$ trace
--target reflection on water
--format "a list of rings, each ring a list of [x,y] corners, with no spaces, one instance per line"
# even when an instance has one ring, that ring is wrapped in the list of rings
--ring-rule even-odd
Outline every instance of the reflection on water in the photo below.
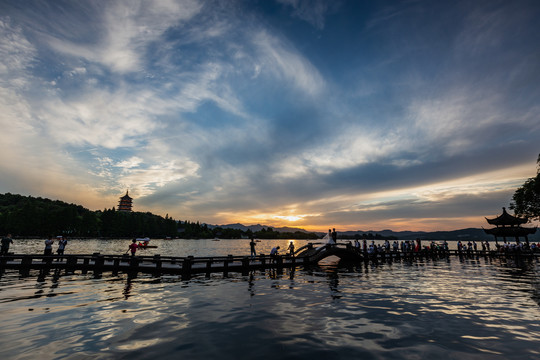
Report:
[[[31,272],[29,277],[21,277],[16,271],[6,271],[0,278],[0,359],[100,358],[105,359],[192,358],[277,359],[371,358],[420,359],[426,358],[471,359],[538,359],[540,355],[539,265],[537,261],[516,262],[511,260],[454,258],[436,261],[426,260],[380,264],[352,264],[329,258],[314,268],[254,271],[245,276],[234,273],[195,277],[186,282],[175,276],[156,277],[140,275],[136,278],[106,273],[96,277],[91,273],[66,275],[61,272]],[[219,251],[234,253],[224,241]],[[236,243],[229,243],[232,248],[242,247]]]

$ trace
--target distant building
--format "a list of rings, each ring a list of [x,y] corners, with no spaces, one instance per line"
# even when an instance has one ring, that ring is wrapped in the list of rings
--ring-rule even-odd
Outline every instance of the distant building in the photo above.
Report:
[[[529,219],[515,217],[507,213],[505,208],[503,206],[503,213],[499,216],[495,218],[491,219],[486,218],[487,222],[492,225],[497,227],[489,229],[484,229],[485,233],[493,235],[495,238],[496,243],[498,239],[501,236],[506,242],[506,238],[515,238],[516,242],[519,243],[519,238],[523,237],[528,245],[529,241],[527,236],[536,232],[537,228],[527,228],[521,227],[521,225],[527,223]]]
[[[133,199],[128,195],[128,191],[126,191],[126,193],[122,198],[121,196],[119,202],[118,207],[118,211],[127,212],[132,212],[132,203]]]

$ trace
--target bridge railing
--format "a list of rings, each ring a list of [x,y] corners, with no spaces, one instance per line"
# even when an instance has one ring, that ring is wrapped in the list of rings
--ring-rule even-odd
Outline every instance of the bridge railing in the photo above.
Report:
[[[161,255],[148,256],[112,255],[95,253],[93,254],[69,254],[61,255],[23,254],[10,254],[6,256],[0,256],[0,269],[12,268],[27,272],[32,269],[66,269],[66,271],[81,270],[84,275],[90,270],[98,274],[105,271],[112,271],[114,275],[120,271],[135,273],[139,272],[180,274],[184,277],[188,277],[193,273],[203,273],[222,272],[226,274],[231,271],[246,273],[254,269],[262,269],[272,267],[292,267],[303,262],[287,255],[271,256],[262,254],[256,257],[230,255],[226,256],[198,257],[189,256],[183,257],[159,256]]]

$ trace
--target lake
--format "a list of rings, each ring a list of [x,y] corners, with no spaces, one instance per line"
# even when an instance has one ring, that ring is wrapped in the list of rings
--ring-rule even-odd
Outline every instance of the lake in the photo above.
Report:
[[[97,279],[91,275],[51,273],[43,277],[36,271],[22,278],[17,271],[6,270],[0,279],[0,359],[11,359],[294,359],[540,359],[540,269],[537,259],[520,263],[503,259],[453,257],[444,260],[422,260],[374,265],[339,264],[335,258],[308,269],[255,271],[246,276],[230,273],[228,277],[218,274],[197,276],[185,281],[176,276],[155,277],[141,274],[136,278],[106,273]],[[139,250],[146,255],[181,256],[238,255],[249,254],[249,240],[151,240],[157,249]],[[126,252],[129,240],[70,240],[65,253],[85,253],[120,254]],[[43,240],[16,240],[10,250],[16,253],[43,253]],[[263,240],[257,244],[258,252],[267,253],[275,244],[286,250],[289,240]],[[295,240],[297,249],[308,242]]]

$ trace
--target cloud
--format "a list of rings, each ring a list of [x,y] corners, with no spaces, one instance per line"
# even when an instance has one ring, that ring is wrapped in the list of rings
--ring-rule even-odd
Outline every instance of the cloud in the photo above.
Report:
[[[135,146],[139,143],[138,136],[149,133],[159,125],[152,118],[161,111],[153,107],[151,94],[145,92],[135,93],[126,93],[124,89],[113,93],[99,89],[89,89],[80,97],[69,99],[49,98],[43,105],[46,111],[42,112],[41,118],[46,122],[48,134],[60,143],[81,146],[86,145],[113,148],[128,146]]]
[[[50,45],[57,51],[77,58],[82,57],[88,61],[102,64],[115,72],[124,73],[142,70],[145,55],[149,44],[159,39],[167,29],[189,20],[201,11],[202,5],[195,0],[175,1],[163,1],[116,1],[112,3],[107,3],[107,7],[97,20],[103,27],[100,32],[101,36],[95,43],[81,45],[73,41],[52,36],[47,37]]]
[[[0,80],[2,87],[11,89],[16,91],[20,91],[30,85],[28,75],[33,64],[34,59],[37,54],[36,48],[25,37],[21,28],[12,25],[9,18],[0,18],[0,56],[2,60],[0,63]]]
[[[177,181],[189,176],[195,176],[198,168],[196,163],[183,159],[155,163],[143,167],[141,163],[138,167],[124,168],[122,174],[119,178],[119,183],[120,187],[125,187],[130,189],[134,189],[134,194],[140,197],[147,196],[154,193],[156,189],[169,183]]]
[[[310,1],[302,0],[278,0],[278,2],[293,8],[293,16],[297,17],[309,23],[318,29],[323,29],[325,24],[325,16],[329,8],[329,3],[324,0],[314,0]]]
[[[306,59],[293,48],[284,44],[283,42],[279,41],[277,37],[271,35],[265,31],[259,31],[254,36],[252,40],[260,52],[260,60],[264,69],[278,76],[300,90],[309,95],[314,96],[318,95],[324,90],[325,86],[324,80],[316,68]]]
[[[291,1],[274,4],[179,1],[138,2],[32,3],[24,7],[13,1],[0,5],[7,15],[0,18],[0,108],[3,190],[62,198],[63,189],[71,190],[66,200],[111,207],[128,187],[139,209],[210,222],[267,221],[269,226],[293,219],[304,226],[325,228],[330,223],[347,227],[385,224],[405,228],[418,215],[420,227],[471,222],[492,207],[506,206],[511,189],[527,177],[526,166],[534,172],[539,128],[538,52],[532,25],[535,11],[528,15],[519,5],[481,3],[452,5],[426,2],[401,3],[392,7],[365,7],[361,22],[352,17],[341,24],[325,20],[332,12],[346,20],[353,4]],[[444,18],[434,20],[425,14],[445,14]]]
[[[128,170],[134,168],[139,167],[143,160],[140,157],[134,156],[126,160],[119,162],[113,166]]]

